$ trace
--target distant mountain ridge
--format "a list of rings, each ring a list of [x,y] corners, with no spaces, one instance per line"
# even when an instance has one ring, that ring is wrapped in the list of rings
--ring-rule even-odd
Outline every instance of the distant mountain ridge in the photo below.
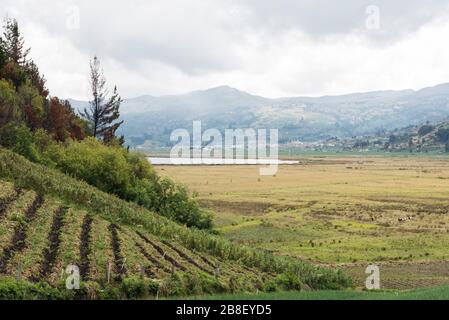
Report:
[[[203,129],[212,128],[223,130],[227,128],[275,128],[279,129],[281,143],[295,140],[308,141],[318,141],[336,136],[341,138],[361,135],[380,134],[386,131],[411,125],[419,125],[428,121],[435,123],[446,120],[449,116],[449,83],[417,90],[379,91],[332,96],[314,97],[289,97],[272,99],[250,94],[228,86],[224,86],[178,95],[156,96],[143,96],[124,100],[121,111],[125,124],[122,131],[131,146],[141,145],[145,143],[162,146],[170,144],[169,138],[172,130],[179,128],[191,128],[193,120],[202,120]],[[87,106],[86,102],[70,100],[73,106],[79,110]]]

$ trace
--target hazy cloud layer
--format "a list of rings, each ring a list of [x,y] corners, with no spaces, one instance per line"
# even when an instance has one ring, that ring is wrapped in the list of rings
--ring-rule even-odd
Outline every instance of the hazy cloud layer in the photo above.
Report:
[[[367,90],[413,88],[449,81],[449,45],[446,40],[449,29],[448,11],[449,1],[443,0],[376,1],[354,0],[339,1],[311,0],[296,1],[280,0],[231,0],[227,1],[179,0],[158,1],[130,0],[126,1],[84,0],[59,1],[41,0],[2,0],[0,14],[18,18],[33,56],[47,77],[52,93],[66,97],[85,98],[88,92],[86,84],[89,58],[95,54],[100,55],[110,83],[116,83],[124,96],[177,93],[225,84],[265,96],[332,94]]]

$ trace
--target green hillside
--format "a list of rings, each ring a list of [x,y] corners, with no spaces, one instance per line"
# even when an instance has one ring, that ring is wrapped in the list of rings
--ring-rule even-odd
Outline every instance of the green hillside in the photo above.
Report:
[[[95,298],[122,298],[219,293],[270,291],[281,289],[297,289],[305,286],[315,289],[337,289],[349,286],[350,280],[337,271],[325,270],[293,259],[277,257],[267,253],[236,245],[206,231],[187,228],[139,206],[98,190],[92,186],[51,169],[30,162],[24,158],[6,149],[0,149],[0,271],[1,277],[0,298],[19,286],[22,293],[35,290],[34,286],[48,286],[49,290],[58,290],[58,294]],[[64,288],[67,275],[63,272],[68,264],[76,264],[80,269],[82,283],[81,290],[67,293]]]

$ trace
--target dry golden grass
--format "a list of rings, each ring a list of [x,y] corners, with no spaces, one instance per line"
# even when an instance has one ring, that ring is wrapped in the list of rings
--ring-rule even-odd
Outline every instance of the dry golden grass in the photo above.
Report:
[[[158,172],[188,186],[191,191],[197,192],[202,206],[215,210],[217,229],[232,240],[270,250],[282,254],[296,256],[322,264],[388,263],[449,260],[447,245],[449,241],[449,162],[446,158],[426,157],[372,157],[368,158],[354,157],[317,157],[301,160],[299,165],[280,166],[275,177],[259,177],[258,166],[156,166]]]

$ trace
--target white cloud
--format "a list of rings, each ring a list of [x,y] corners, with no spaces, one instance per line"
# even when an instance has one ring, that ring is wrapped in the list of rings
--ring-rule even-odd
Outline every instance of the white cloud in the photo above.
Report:
[[[146,94],[173,94],[225,84],[263,96],[310,95],[334,94],[383,89],[417,88],[449,81],[449,44],[446,40],[449,29],[447,10],[448,1],[391,1],[379,0],[381,30],[369,30],[365,29],[366,7],[371,2],[354,0],[341,2],[318,0],[311,1],[265,0],[221,1],[181,0],[157,1],[130,0],[126,2],[76,0],[55,2],[48,0],[4,0],[0,14],[15,17],[20,21],[27,42],[32,48],[32,55],[45,75],[52,93],[63,97],[86,98],[88,94],[87,77],[89,58],[95,54],[100,55],[110,85],[116,84],[124,97]],[[73,4],[79,8],[80,29],[72,30],[66,21],[73,21]]]

